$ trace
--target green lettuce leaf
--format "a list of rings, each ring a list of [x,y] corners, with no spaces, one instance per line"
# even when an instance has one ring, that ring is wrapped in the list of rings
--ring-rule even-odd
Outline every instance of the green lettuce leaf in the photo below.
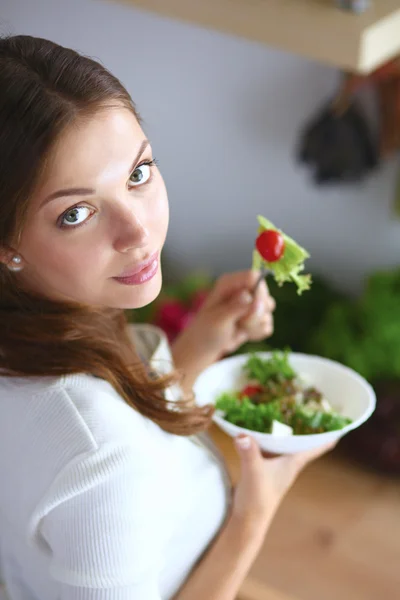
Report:
[[[274,420],[282,420],[279,401],[274,401],[267,404],[254,405],[249,398],[245,397],[240,400],[237,394],[228,392],[220,395],[216,402],[216,409],[222,411],[226,420],[238,426],[263,433],[267,433],[271,432],[272,425]]]
[[[323,411],[313,410],[303,406],[299,406],[293,415],[288,424],[293,428],[297,435],[317,433],[324,431],[325,432],[339,430],[343,428],[352,422],[350,418],[340,415],[336,412],[328,413]]]
[[[289,350],[281,352],[277,351],[272,352],[271,358],[265,360],[256,354],[251,354],[248,359],[243,368],[248,378],[252,380],[257,380],[261,385],[265,385],[269,380],[278,377],[285,379],[292,379],[296,377],[296,373],[290,365],[289,362]]]
[[[310,274],[300,274],[304,269],[304,261],[310,257],[309,253],[292,239],[275,226],[268,220],[262,216],[258,216],[259,228],[257,233],[261,233],[265,230],[274,230],[279,232],[283,237],[285,241],[285,247],[283,255],[280,260],[272,263],[264,260],[256,249],[254,250],[252,268],[256,270],[260,270],[264,268],[272,271],[275,280],[281,287],[285,282],[292,281],[297,285],[297,292],[300,296],[303,291],[310,289],[312,281]]]

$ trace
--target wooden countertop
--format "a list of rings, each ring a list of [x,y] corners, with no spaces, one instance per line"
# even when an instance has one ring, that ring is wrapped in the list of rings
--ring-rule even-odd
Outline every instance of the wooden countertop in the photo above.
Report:
[[[280,508],[268,535],[263,548],[240,595],[240,600],[363,600],[395,600],[400,597],[400,571],[399,566],[400,544],[400,481],[369,472],[343,459],[336,451],[311,465],[302,473]],[[233,479],[239,474],[239,462],[231,440],[214,425],[210,434],[225,457]]]

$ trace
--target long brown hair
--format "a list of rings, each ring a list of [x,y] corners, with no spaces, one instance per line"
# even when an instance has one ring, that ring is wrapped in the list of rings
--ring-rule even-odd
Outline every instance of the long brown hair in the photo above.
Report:
[[[191,397],[170,404],[164,397],[166,387],[178,380],[176,374],[167,377],[151,378],[135,351],[127,327],[127,313],[121,309],[91,307],[77,303],[55,302],[38,294],[23,289],[15,275],[0,261],[0,368],[3,376],[37,376],[88,373],[108,381],[128,404],[169,432],[180,435],[188,435],[207,429],[214,409],[194,407]],[[17,248],[27,216],[31,196],[43,172],[49,152],[65,128],[78,118],[92,116],[103,104],[121,103],[139,117],[131,98],[118,79],[96,61],[47,40],[26,36],[0,38],[0,249]]]

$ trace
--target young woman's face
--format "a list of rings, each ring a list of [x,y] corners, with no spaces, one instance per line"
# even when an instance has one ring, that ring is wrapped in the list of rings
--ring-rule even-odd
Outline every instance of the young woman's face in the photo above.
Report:
[[[34,194],[27,222],[17,252],[22,258],[23,270],[12,275],[20,278],[24,287],[41,293],[50,299],[71,301],[91,305],[119,308],[136,308],[146,305],[157,297],[161,287],[160,254],[166,237],[169,215],[167,195],[163,180],[157,168],[152,163],[153,158],[150,146],[135,116],[124,107],[106,107],[89,120],[80,122],[68,129],[58,142],[49,162],[43,182]],[[120,280],[114,278],[133,272],[132,278]]]

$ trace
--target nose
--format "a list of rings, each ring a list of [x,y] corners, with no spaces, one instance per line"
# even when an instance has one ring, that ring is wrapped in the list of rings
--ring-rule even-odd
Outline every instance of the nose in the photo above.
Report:
[[[121,216],[119,222],[115,225],[116,235],[114,246],[118,252],[125,253],[135,248],[142,248],[148,245],[149,238],[150,236],[148,228],[143,224],[143,218],[141,218],[131,210],[125,210]]]

